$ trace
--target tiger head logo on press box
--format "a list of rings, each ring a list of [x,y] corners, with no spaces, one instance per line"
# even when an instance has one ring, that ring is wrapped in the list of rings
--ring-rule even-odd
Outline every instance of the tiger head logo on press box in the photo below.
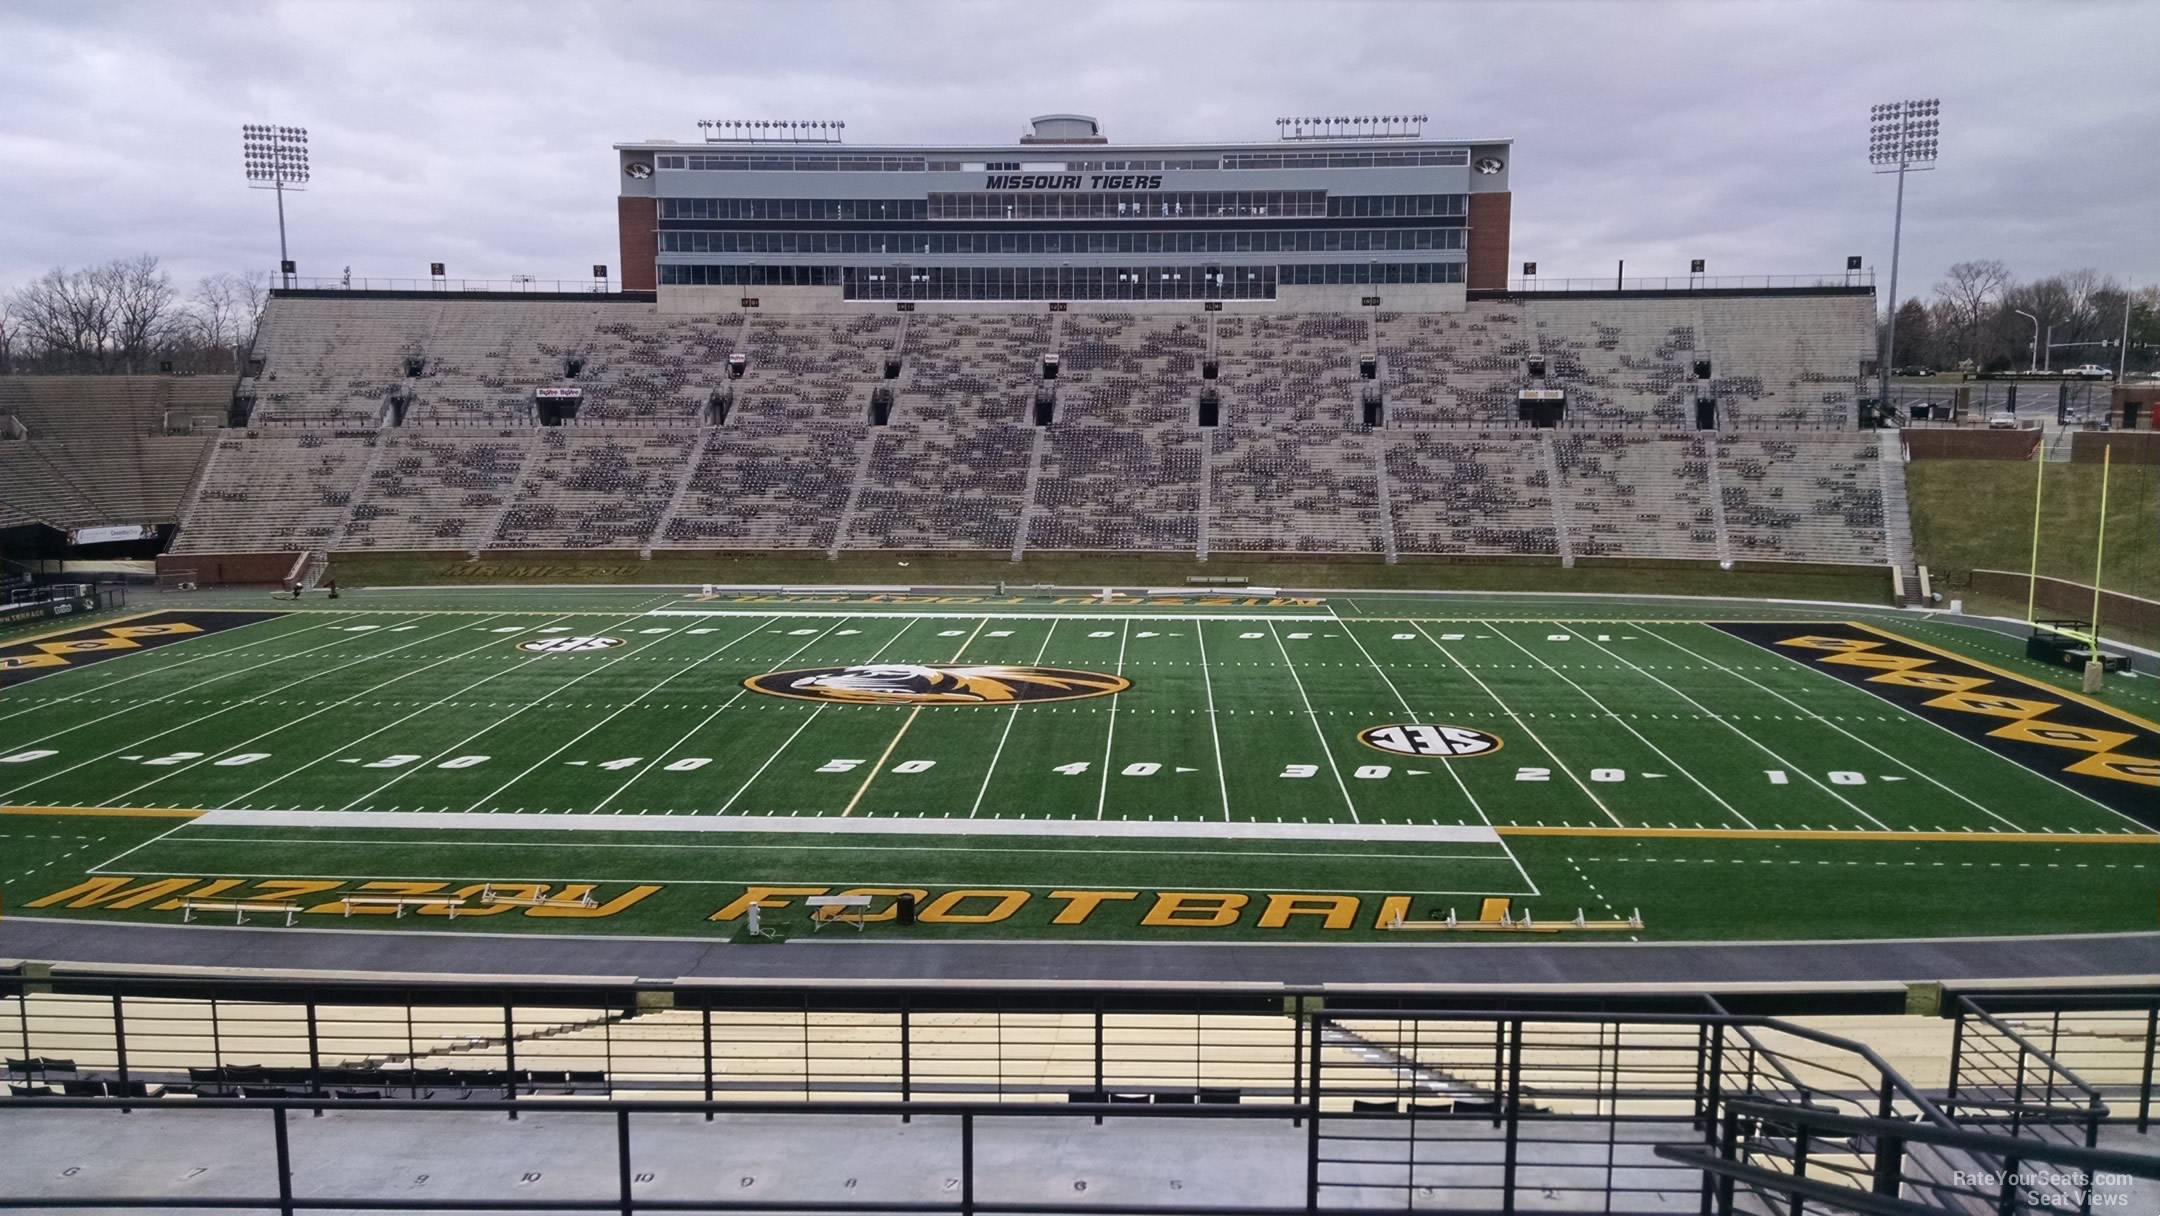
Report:
[[[1071,700],[1111,695],[1130,687],[1130,681],[1118,676],[1080,670],[1022,665],[952,665],[870,664],[811,668],[761,674],[743,681],[748,689],[773,696],[832,703],[886,705],[952,705],[1032,703]]]

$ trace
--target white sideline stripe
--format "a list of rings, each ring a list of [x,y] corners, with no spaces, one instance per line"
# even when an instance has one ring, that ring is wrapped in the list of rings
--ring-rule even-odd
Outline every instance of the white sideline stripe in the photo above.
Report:
[[[1497,831],[1486,825],[1432,825],[1365,823],[1307,824],[1197,821],[1019,820],[944,818],[843,819],[838,817],[695,816],[659,817],[619,814],[568,815],[547,813],[294,811],[218,809],[191,820],[188,827],[266,827],[669,832],[731,832],[759,834],[1044,836],[1349,841],[1369,840],[1501,844]]]
[[[1146,614],[1118,612],[986,611],[906,612],[910,619],[1019,621],[1037,619],[1062,620],[1093,620],[1119,622],[1142,621],[1184,622],[1230,620],[1234,621],[1339,623],[1339,618],[1326,614],[1229,613]],[[653,609],[642,614],[649,617],[732,617],[777,615],[771,610],[759,611],[747,609],[702,610],[696,609]],[[813,610],[780,613],[786,616],[815,616],[827,614]],[[807,605],[775,605],[792,609],[803,608]],[[896,610],[913,607],[909,605],[891,605]],[[838,607],[861,607],[857,605],[834,605]]]

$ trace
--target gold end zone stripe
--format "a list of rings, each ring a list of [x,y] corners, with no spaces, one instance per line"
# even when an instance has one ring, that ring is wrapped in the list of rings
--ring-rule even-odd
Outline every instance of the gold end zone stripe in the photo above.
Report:
[[[2154,731],[2160,731],[2160,725],[2122,709],[2090,698],[2079,692],[2037,681],[2032,678],[1859,621],[1846,621],[1842,623],[1887,639],[1978,669],[2043,692],[2047,695],[2076,702],[2123,721]]]
[[[2160,834],[2134,833],[2001,832],[1885,830],[1790,830],[1496,825],[1494,831],[1501,836],[1544,836],[1601,838],[1763,840],[1795,840],[1870,843],[1890,842],[1915,843],[2133,844],[2146,845],[2160,844]]]
[[[162,808],[126,808],[51,806],[0,806],[0,815],[84,817],[158,818],[192,820],[207,813],[200,809]]]

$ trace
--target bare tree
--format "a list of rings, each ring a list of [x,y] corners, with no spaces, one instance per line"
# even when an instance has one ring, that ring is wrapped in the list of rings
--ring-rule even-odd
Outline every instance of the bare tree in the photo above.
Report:
[[[116,259],[92,272],[111,302],[114,352],[123,371],[131,373],[155,369],[152,359],[156,351],[170,341],[177,318],[174,311],[176,294],[170,279],[155,256],[145,253],[129,259]]]
[[[110,301],[92,270],[70,271],[56,267],[10,296],[10,306],[16,318],[19,342],[26,348],[25,357],[34,357],[52,370],[79,372],[107,371],[114,323]]]
[[[1986,348],[1991,321],[2003,292],[2014,282],[2008,267],[1998,260],[1976,260],[1956,263],[1949,268],[1945,280],[1937,284],[1934,290],[1944,315],[1936,337],[1952,342],[1951,354],[1983,364],[1996,352]]]

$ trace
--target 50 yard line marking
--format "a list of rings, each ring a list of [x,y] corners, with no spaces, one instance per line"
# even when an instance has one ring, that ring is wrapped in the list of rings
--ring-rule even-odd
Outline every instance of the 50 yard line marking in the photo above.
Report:
[[[793,745],[794,741],[830,707],[830,701],[818,704],[788,736],[759,766],[714,813],[725,814],[743,794],[770,768],[773,763]],[[901,628],[888,638],[871,657],[868,663],[874,664],[890,646],[922,620],[921,616],[911,616],[906,618]],[[893,619],[885,617],[864,619]]]
[[[1114,692],[1111,697],[1110,714],[1099,786],[1097,812],[1098,821],[1104,818],[1107,791],[1111,769],[1111,756],[1117,718],[1119,694]],[[1130,621],[1121,625],[1119,650],[1115,673],[1121,678],[1129,634]]]
[[[1022,702],[1016,700],[1006,716],[1007,720],[992,758],[986,771],[976,799],[968,814],[970,818],[976,817],[985,798],[996,768],[1022,706]],[[1036,666],[1040,666],[1058,622],[1052,619],[1034,661]]]
[[[897,746],[924,707],[918,703],[912,709],[878,760],[841,813],[842,817],[850,816]],[[991,618],[985,617],[977,623],[975,628],[962,643],[949,662],[957,663]]]

